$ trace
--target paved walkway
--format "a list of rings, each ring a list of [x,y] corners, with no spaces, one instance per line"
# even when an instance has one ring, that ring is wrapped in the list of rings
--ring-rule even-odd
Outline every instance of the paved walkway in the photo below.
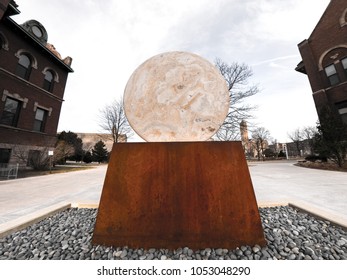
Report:
[[[308,208],[333,219],[347,226],[347,173],[309,169],[294,166],[289,160],[280,162],[250,163],[249,167],[256,196],[259,206],[292,203],[307,209]],[[98,204],[99,202],[107,167],[103,165],[94,169],[35,177],[5,181],[0,181],[0,233],[14,221],[20,222],[26,216],[35,215],[52,207],[71,203],[88,204]]]
[[[295,161],[282,161],[280,162],[260,162],[250,163],[249,167],[256,196],[259,205],[264,205],[292,203],[299,207],[303,207],[311,212],[315,212],[337,222],[347,226],[347,172],[340,172],[312,169],[294,166]]]
[[[48,175],[20,179],[12,180],[0,181],[0,228],[2,223],[21,217],[54,205],[68,203],[95,204],[99,203],[100,198],[107,167],[106,165],[101,165],[96,168],[72,172]]]

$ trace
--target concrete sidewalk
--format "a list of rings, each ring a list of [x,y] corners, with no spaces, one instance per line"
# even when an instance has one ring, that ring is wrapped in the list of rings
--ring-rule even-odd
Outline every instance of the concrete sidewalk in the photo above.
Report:
[[[57,174],[47,175],[20,179],[0,181],[0,234],[7,228],[12,227],[27,220],[35,220],[35,217],[45,216],[48,213],[53,212],[57,209],[75,204],[98,204],[100,199],[103,184],[106,172],[107,165],[101,165],[92,169]]]
[[[277,162],[260,162],[250,163],[249,167],[256,196],[259,206],[282,204],[290,204],[308,212],[329,220],[346,228],[347,228],[347,172],[328,171],[324,170],[312,169],[295,166],[296,161],[284,161]]]
[[[259,206],[283,205],[291,203],[298,207],[339,224],[347,227],[347,173],[309,169],[294,166],[292,161],[282,161],[278,162],[256,162],[248,164],[256,196]],[[72,205],[98,205],[107,168],[105,164],[94,169],[58,174],[4,181],[0,181],[0,235],[18,229],[20,225],[25,225],[49,214]]]

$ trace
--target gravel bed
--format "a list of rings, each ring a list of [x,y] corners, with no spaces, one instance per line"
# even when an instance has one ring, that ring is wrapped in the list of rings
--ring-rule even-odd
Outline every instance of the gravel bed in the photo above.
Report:
[[[129,260],[133,259],[140,260],[164,260],[168,259],[191,260],[234,260],[238,259],[245,260],[266,260],[270,259],[307,260],[323,259],[328,260],[340,260],[347,259],[347,232],[340,228],[332,225],[327,221],[319,220],[307,214],[302,213],[293,208],[286,206],[259,209],[268,246],[264,247],[257,246],[242,246],[233,250],[229,250],[221,248],[210,248],[194,251],[186,247],[175,250],[161,249],[151,249],[147,250],[124,247],[91,246],[91,241],[97,210],[93,209],[82,209],[72,208],[45,219],[22,230],[0,239],[0,260],[24,260],[29,259],[44,260],[48,259],[83,260],[89,259],[108,260]]]

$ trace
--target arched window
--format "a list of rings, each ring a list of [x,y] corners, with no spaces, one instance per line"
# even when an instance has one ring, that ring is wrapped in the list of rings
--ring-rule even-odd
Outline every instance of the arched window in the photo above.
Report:
[[[5,51],[9,50],[8,41],[7,39],[1,31],[0,33],[0,50],[7,50]]]
[[[29,80],[30,75],[31,71],[31,64],[32,64],[31,60],[27,55],[23,54],[22,53],[19,57],[19,59],[16,70],[16,75],[24,79]]]
[[[54,83],[54,76],[53,72],[48,70],[48,71],[45,72],[45,74],[43,86],[44,89],[50,92],[52,92]]]
[[[327,50],[320,56],[318,65],[319,69],[324,71],[326,76],[328,80],[327,86],[334,86],[347,81],[347,44],[341,44]]]
[[[341,27],[346,26],[347,24],[347,10],[346,8],[343,12],[341,17],[340,18],[340,23]]]
[[[328,78],[331,86],[332,86],[336,85],[340,83],[340,79],[335,66],[336,65],[332,64],[326,67],[325,66],[325,71],[326,75]]]

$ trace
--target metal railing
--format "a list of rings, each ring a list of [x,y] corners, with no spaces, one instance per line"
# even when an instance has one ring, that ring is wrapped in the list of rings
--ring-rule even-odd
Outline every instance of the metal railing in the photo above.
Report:
[[[19,165],[18,163],[16,164],[0,164],[0,178],[4,178],[11,179],[11,178],[16,179],[18,175],[18,171]]]

